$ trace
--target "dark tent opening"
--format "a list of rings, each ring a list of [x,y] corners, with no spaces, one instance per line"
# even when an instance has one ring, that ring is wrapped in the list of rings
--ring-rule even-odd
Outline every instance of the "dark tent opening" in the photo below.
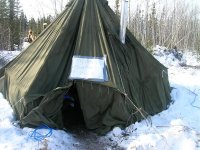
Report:
[[[76,84],[73,84],[64,96],[63,104],[62,109],[62,119],[64,127],[64,128],[68,129],[72,129],[81,126],[81,127],[85,126],[84,122],[83,113],[81,109],[80,103],[77,91]]]

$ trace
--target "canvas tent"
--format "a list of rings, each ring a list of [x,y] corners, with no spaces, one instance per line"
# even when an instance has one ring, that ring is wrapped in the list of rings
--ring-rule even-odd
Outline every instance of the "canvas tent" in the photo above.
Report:
[[[22,126],[37,126],[44,123],[53,128],[62,128],[65,124],[67,118],[75,114],[71,113],[65,109],[72,109],[79,114],[74,118],[83,119],[85,124],[88,129],[95,129],[102,133],[104,133],[117,125],[125,126],[129,124],[142,119],[143,117],[141,113],[152,115],[166,109],[170,101],[170,89],[168,79],[167,69],[154,58],[134,37],[129,31],[127,31],[125,44],[121,43],[119,37],[119,19],[114,13],[108,5],[106,0],[72,0],[66,7],[66,8],[40,35],[30,46],[12,61],[0,70],[1,78],[1,90],[13,109]],[[91,75],[87,76],[85,70],[89,70]]]

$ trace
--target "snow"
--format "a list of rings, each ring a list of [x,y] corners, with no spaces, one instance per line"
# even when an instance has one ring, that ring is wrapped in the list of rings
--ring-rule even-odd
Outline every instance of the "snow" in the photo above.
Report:
[[[23,42],[22,47],[22,49],[26,49],[30,44],[29,42]]]
[[[111,143],[117,143],[118,146],[124,149],[133,150],[200,150],[200,70],[196,67],[200,65],[200,63],[197,58],[197,55],[189,51],[185,53],[179,52],[181,57],[182,58],[177,57],[172,51],[158,45],[154,50],[155,58],[168,67],[170,86],[173,88],[171,94],[172,102],[166,111],[165,110],[158,114],[150,117],[140,122],[137,122],[124,129],[116,127],[105,136],[100,137],[105,140],[109,139]],[[0,98],[0,149],[12,150],[15,149],[45,149],[52,150],[57,149],[62,150],[67,149],[72,150],[79,149],[76,147],[80,147],[80,143],[78,139],[74,137],[74,135],[66,131],[58,130],[53,130],[52,135],[39,142],[30,136],[30,133],[35,130],[31,128],[20,128],[14,116],[13,111],[6,99],[5,100],[1,93]],[[8,59],[17,55],[18,54],[10,53],[0,52],[0,56],[6,57]],[[40,133],[44,132],[44,133],[48,132],[48,129],[41,129]],[[109,150],[113,148],[108,145],[106,149]]]
[[[22,52],[20,51],[11,51],[1,50],[0,53],[0,68],[7,64],[9,62],[14,58]]]
[[[182,51],[174,49],[168,49],[165,47],[159,46],[157,45],[153,50],[153,54],[155,58],[170,69],[172,67],[189,66],[200,66],[200,61],[198,59],[198,54],[194,52],[188,50],[183,53]]]

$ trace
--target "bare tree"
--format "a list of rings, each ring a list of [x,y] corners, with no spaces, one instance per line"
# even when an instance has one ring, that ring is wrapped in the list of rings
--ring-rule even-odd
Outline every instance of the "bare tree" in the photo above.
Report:
[[[167,0],[159,0],[152,3],[148,0],[143,0],[142,3],[137,3],[136,9],[131,9],[130,16],[129,28],[134,34],[137,38],[145,47],[149,48],[156,45],[160,45],[172,48],[175,46],[181,49],[189,49],[200,50],[200,15],[199,8],[195,5],[192,7],[188,4],[186,0],[174,0],[173,5],[169,4]],[[145,1],[145,6],[144,4]]]

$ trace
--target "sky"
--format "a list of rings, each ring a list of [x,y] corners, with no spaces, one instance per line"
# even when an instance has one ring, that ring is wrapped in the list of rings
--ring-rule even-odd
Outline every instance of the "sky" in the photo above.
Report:
[[[55,4],[55,0],[32,0],[34,1],[26,0],[20,0],[21,6],[28,18],[34,17],[35,18],[39,18],[44,16],[48,14],[55,15],[55,13],[58,13],[65,8],[61,7],[64,6],[70,1],[68,0],[56,0],[56,2]],[[197,5],[200,9],[200,0],[184,0],[191,5]],[[134,4],[141,2],[141,3],[145,3],[146,0],[142,0],[138,1],[134,0],[129,0],[131,6],[137,6]],[[112,7],[110,8],[114,8],[115,2],[115,0],[108,0],[109,4]],[[158,4],[165,2],[167,0],[150,0],[155,2]],[[168,0],[169,5],[173,4],[173,0]],[[57,8],[58,12],[55,12],[55,7]]]
[[[57,13],[58,13],[62,10],[65,9],[60,5],[64,6],[70,1],[68,0],[56,0],[56,5],[55,2],[55,0],[31,0],[33,1],[27,0],[20,0],[21,5],[23,10],[27,16],[29,18],[33,17],[35,18],[42,17],[47,14],[52,14],[53,16],[56,12],[55,13],[55,4],[56,6],[56,7],[58,11]],[[113,1],[114,0],[108,0],[111,1],[108,3],[112,5]]]
[[[27,16],[29,18],[33,17],[35,18],[39,18],[45,16],[46,14],[50,14],[54,15],[56,13],[55,10],[55,4],[56,6],[56,7],[58,11],[62,10],[63,10],[63,7],[61,8],[61,4],[63,4],[62,6],[65,6],[69,0],[56,0],[56,3],[54,2],[55,0],[35,0],[31,1],[27,0],[20,0],[20,4],[21,4],[23,10]],[[56,12],[58,13],[60,12]]]

